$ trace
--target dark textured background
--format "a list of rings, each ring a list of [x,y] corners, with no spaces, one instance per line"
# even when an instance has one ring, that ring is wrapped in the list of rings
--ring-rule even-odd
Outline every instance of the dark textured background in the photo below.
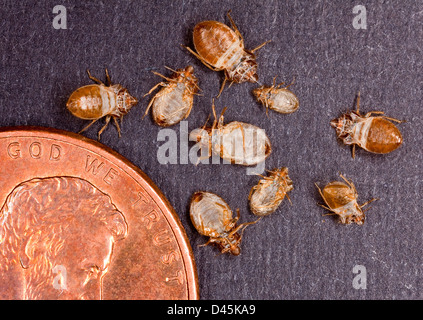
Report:
[[[196,247],[207,240],[195,231],[189,219],[188,207],[190,196],[199,189],[215,192],[223,196],[233,209],[240,208],[243,222],[255,219],[248,209],[248,193],[259,178],[247,174],[244,167],[228,165],[159,164],[156,154],[161,142],[156,140],[160,129],[149,117],[140,121],[150,98],[144,99],[124,117],[121,140],[112,124],[103,134],[101,142],[120,153],[144,171],[164,193],[179,215],[192,245],[198,270],[201,299],[423,299],[422,254],[422,115],[421,111],[422,83],[423,4],[418,1],[186,1],[6,1],[0,4],[0,126],[29,125],[51,127],[77,132],[87,123],[72,116],[65,107],[68,96],[78,87],[91,83],[84,72],[88,67],[96,77],[104,80],[104,68],[108,67],[113,81],[124,85],[137,97],[141,97],[160,80],[151,70],[170,75],[164,67],[180,68],[193,64],[205,96],[197,97],[188,124],[190,130],[202,125],[210,112],[211,100],[218,92],[224,74],[211,71],[182,48],[181,44],[192,45],[192,28],[201,20],[215,20],[230,24],[225,14],[229,9],[245,40],[245,47],[250,50],[269,38],[273,41],[258,52],[259,80],[269,84],[277,74],[279,81],[296,82],[291,88],[299,97],[300,109],[289,116],[271,112],[268,118],[251,94],[254,83],[236,84],[225,90],[216,103],[218,112],[228,105],[225,119],[249,122],[265,129],[273,144],[273,152],[266,162],[266,169],[287,165],[295,188],[290,195],[293,205],[285,200],[277,212],[246,230],[241,256],[218,255],[215,247]],[[384,110],[388,116],[408,121],[399,126],[405,141],[399,149],[389,155],[374,155],[359,149],[353,161],[349,148],[339,143],[328,121],[354,107],[354,99],[360,89],[362,98],[361,111]],[[339,224],[315,203],[322,202],[313,183],[318,182],[322,185],[338,178],[340,171],[357,184],[360,204],[373,197],[380,198],[368,212],[366,223],[362,226]],[[352,8],[358,4],[366,5],[368,30],[354,30]],[[68,30],[55,30],[52,26],[54,5],[66,5]],[[358,264],[367,267],[367,290],[353,289],[353,267]],[[98,121],[85,135],[94,139],[102,123]],[[179,124],[172,128],[179,134]]]

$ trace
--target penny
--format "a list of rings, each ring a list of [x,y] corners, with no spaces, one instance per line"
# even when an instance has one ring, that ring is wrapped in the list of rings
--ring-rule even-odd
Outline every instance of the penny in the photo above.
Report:
[[[0,128],[0,204],[0,299],[105,299],[109,300],[150,299],[199,299],[198,282],[193,254],[184,230],[173,208],[147,175],[120,155],[99,143],[76,134],[58,130],[34,127]]]

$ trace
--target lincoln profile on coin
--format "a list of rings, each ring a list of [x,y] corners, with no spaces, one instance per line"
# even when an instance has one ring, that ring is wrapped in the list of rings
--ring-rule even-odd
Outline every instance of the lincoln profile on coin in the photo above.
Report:
[[[52,177],[31,179],[16,186],[7,197],[0,211],[0,280],[4,289],[0,294],[0,299],[97,299],[102,299],[102,281],[110,266],[115,243],[127,237],[128,228],[124,215],[115,207],[109,196],[84,179],[73,177]]]

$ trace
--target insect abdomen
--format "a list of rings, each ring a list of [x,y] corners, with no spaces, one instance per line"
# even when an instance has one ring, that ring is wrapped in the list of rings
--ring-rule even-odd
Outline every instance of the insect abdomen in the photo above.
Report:
[[[222,236],[229,230],[232,217],[232,212],[226,202],[221,198],[213,193],[205,192],[196,192],[192,198],[190,206],[190,218],[197,231],[203,235],[216,238]]]
[[[215,153],[219,154],[221,158],[222,158],[236,164],[249,166],[254,165],[263,161],[271,154],[271,143],[264,130],[253,125],[246,123],[234,121],[226,125],[213,134],[212,139],[212,147]]]
[[[396,149],[400,146],[402,142],[402,138],[401,134],[398,129],[394,124],[387,120],[382,117],[374,117],[368,131],[366,142],[365,149],[371,152],[378,153],[388,153]]]
[[[183,83],[177,83],[177,85],[170,88],[166,87],[161,90],[164,92],[159,92],[158,96],[154,102],[152,114],[155,122],[162,126],[170,126],[175,124],[179,122],[188,115],[186,114],[190,109],[193,103],[193,95],[185,93],[186,89],[186,85]]]
[[[252,195],[250,201],[250,207],[252,211],[255,215],[262,216],[269,215],[267,214],[273,213],[280,204],[282,202],[283,198],[276,200],[274,200],[278,198],[278,188],[277,184],[272,183],[267,187],[260,186]]]
[[[228,64],[233,58],[238,52],[243,52],[243,45],[234,31],[224,24],[216,21],[203,21],[195,26],[193,36],[194,45],[199,55],[209,64],[219,69],[224,69],[230,67]]]
[[[116,103],[116,94],[108,88],[102,85],[89,85],[80,88],[73,92],[67,102],[67,107],[71,113],[79,118],[91,120],[101,118],[115,109]]]
[[[276,89],[270,94],[269,103],[269,107],[273,110],[282,113],[291,113],[297,110],[299,106],[298,98],[291,92],[289,90],[283,89]]]
[[[334,210],[338,209],[343,207],[352,201],[355,201],[355,194],[351,191],[350,187],[345,184],[341,182],[333,182],[326,186],[323,190],[324,199],[329,207]]]

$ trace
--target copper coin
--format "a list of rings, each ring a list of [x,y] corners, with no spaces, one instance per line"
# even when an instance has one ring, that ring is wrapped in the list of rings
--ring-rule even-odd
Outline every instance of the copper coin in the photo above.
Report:
[[[1,128],[0,135],[0,299],[198,299],[198,283],[192,251],[183,228],[174,210],[159,190],[143,172],[117,153],[99,143],[76,134],[52,129],[32,127]]]

